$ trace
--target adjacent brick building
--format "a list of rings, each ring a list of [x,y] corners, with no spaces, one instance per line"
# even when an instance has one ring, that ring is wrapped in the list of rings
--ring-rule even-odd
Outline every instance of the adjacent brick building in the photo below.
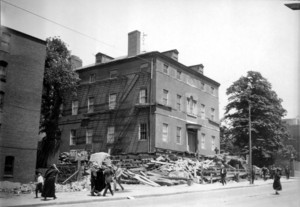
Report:
[[[215,154],[215,149],[220,149],[219,132],[219,108],[218,93],[219,83],[203,75],[203,65],[186,66],[178,61],[178,50],[172,50],[165,52],[154,52],[140,53],[140,32],[135,31],[128,34],[128,53],[126,57],[116,59],[101,53],[96,54],[96,63],[90,66],[80,67],[76,69],[81,80],[77,95],[66,94],[63,110],[63,115],[60,120],[60,127],[62,131],[62,137],[61,152],[75,149],[93,152],[106,151],[113,154],[128,153],[149,153],[159,151],[167,151],[197,153],[205,155]]]
[[[0,71],[0,161],[0,179],[3,180],[23,182],[33,181],[35,173],[39,127],[42,87],[46,49],[46,42],[15,30],[1,26]]]

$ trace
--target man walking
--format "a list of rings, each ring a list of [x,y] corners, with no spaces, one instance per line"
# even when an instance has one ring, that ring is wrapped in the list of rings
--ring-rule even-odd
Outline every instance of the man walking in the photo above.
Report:
[[[227,171],[225,167],[224,166],[223,164],[220,170],[221,182],[223,186],[226,184],[226,177]]]

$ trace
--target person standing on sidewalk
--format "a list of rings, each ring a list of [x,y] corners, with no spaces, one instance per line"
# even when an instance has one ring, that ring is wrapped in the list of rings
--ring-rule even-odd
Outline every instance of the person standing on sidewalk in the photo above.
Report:
[[[55,183],[57,176],[60,171],[57,168],[55,164],[54,164],[46,171],[45,175],[44,188],[43,187],[42,197],[44,197],[44,200],[47,200],[47,197],[53,197],[55,199],[57,198],[55,194]]]
[[[113,177],[113,172],[111,168],[109,167],[106,169],[105,169],[103,173],[105,178],[105,184],[106,184],[103,194],[103,196],[107,196],[106,195],[108,189],[113,197],[114,194],[111,188],[111,184]]]
[[[41,172],[37,172],[36,183],[36,187],[35,191],[36,195],[36,198],[38,198],[38,193],[40,192],[41,194],[43,190],[43,186],[44,180],[42,175]]]
[[[274,177],[273,188],[275,190],[275,194],[278,195],[280,194],[277,192],[282,190],[282,186],[280,181],[281,175],[280,170],[277,168],[275,171]]]
[[[262,168],[262,172],[264,181],[266,181],[267,180],[266,175],[268,171],[268,170],[265,166]]]
[[[287,179],[289,179],[290,175],[290,171],[289,166],[286,166],[285,170],[286,178]]]
[[[223,164],[220,170],[221,181],[222,185],[225,185],[226,183],[226,177],[227,171],[225,167],[224,166]]]
[[[252,166],[251,180],[251,184],[254,184],[255,176],[256,173],[255,168],[256,167]]]

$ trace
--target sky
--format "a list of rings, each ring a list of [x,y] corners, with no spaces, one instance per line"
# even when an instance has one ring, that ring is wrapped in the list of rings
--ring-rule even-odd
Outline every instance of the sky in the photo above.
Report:
[[[112,57],[119,57],[127,54],[127,38],[130,31],[138,30],[146,35],[142,39],[142,51],[157,51],[161,52],[174,49],[179,50],[179,62],[187,66],[199,64],[204,64],[204,75],[220,83],[219,93],[220,113],[220,118],[224,116],[224,109],[228,102],[226,90],[233,82],[246,75],[248,70],[258,71],[272,84],[272,88],[283,101],[282,105],[287,111],[287,115],[283,118],[294,118],[300,115],[300,97],[299,93],[300,67],[300,10],[291,10],[283,4],[294,1],[278,0],[253,0],[249,1],[231,0],[3,0],[1,4],[1,24],[11,28],[44,40],[48,37],[58,36],[66,43],[72,54],[81,57],[84,66],[95,62],[95,54],[99,52],[106,54]]]

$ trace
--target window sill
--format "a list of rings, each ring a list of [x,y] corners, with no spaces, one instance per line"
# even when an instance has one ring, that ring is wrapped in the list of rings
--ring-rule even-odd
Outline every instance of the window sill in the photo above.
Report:
[[[197,118],[197,115],[192,114],[188,113],[187,112],[187,116],[194,117],[192,118]]]

